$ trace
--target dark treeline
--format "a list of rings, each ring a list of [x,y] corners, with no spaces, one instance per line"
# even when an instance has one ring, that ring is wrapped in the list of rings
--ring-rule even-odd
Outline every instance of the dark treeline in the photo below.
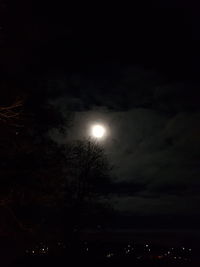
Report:
[[[62,114],[51,105],[46,93],[39,90],[29,90],[25,91],[12,87],[4,82],[1,86],[0,127],[0,188],[1,220],[0,230],[2,235],[19,247],[25,248],[29,242],[37,242],[40,240],[54,240],[62,238],[73,243],[78,241],[80,230],[93,222],[98,223],[91,218],[98,218],[102,220],[109,216],[111,210],[109,206],[100,201],[100,198],[106,194],[106,187],[110,182],[109,176],[111,168],[106,156],[103,148],[98,144],[91,140],[79,140],[62,144],[58,144],[51,139],[49,133],[50,129],[55,128],[60,132],[64,132],[64,128],[70,132],[70,126],[72,123],[70,116],[63,118]],[[1,245],[4,246],[4,240]]]

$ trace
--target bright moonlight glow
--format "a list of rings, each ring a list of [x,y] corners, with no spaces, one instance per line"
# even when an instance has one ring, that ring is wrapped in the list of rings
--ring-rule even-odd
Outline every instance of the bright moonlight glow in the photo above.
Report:
[[[105,134],[106,130],[105,129],[102,125],[96,125],[92,126],[92,131],[91,129],[92,135],[93,137],[98,138],[103,138]]]

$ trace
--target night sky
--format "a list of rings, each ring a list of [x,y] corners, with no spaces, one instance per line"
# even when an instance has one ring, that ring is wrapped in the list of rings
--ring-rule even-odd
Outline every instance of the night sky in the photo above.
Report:
[[[55,128],[49,129],[49,136],[59,144],[69,140],[87,138],[87,125],[94,122],[103,123],[109,130],[109,135],[102,144],[113,167],[112,176],[113,188],[110,194],[110,202],[116,210],[124,214],[151,216],[165,215],[170,216],[196,216],[200,219],[200,179],[200,86],[200,19],[198,6],[186,6],[184,1],[165,1],[161,4],[150,5],[144,2],[143,7],[107,6],[77,6],[65,5],[57,1],[53,3],[36,1],[0,1],[2,13],[0,28],[0,58],[1,82],[10,81],[18,91],[33,89],[43,94],[43,88],[46,88],[45,99],[64,115],[72,114],[72,127],[61,133]]]

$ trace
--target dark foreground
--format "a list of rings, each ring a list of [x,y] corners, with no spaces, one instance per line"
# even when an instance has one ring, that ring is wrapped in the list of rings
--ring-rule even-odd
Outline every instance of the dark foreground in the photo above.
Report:
[[[122,258],[114,259],[105,259],[93,258],[89,259],[83,258],[76,254],[74,258],[70,256],[66,258],[60,257],[49,257],[51,256],[43,257],[27,258],[22,261],[17,262],[10,266],[19,266],[23,267],[28,266],[40,267],[49,266],[81,266],[79,265],[86,266],[140,266],[174,266],[200,266],[198,261],[184,261],[186,262],[180,261],[167,260],[145,259],[126,259]]]

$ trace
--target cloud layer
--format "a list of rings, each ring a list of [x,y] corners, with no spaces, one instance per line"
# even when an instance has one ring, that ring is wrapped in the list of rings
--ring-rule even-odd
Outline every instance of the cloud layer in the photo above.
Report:
[[[103,144],[110,160],[114,166],[113,177],[114,188],[112,193],[114,206],[120,210],[145,213],[149,211],[162,213],[179,212],[197,212],[199,201],[198,197],[200,186],[199,176],[200,172],[199,162],[200,156],[200,108],[198,104],[199,91],[197,87],[179,83],[162,83],[153,72],[148,72],[139,69],[127,69],[121,72],[118,77],[101,80],[91,80],[85,79],[81,82],[81,76],[75,77],[73,83],[76,88],[74,95],[72,89],[62,89],[62,94],[52,103],[66,115],[70,108],[73,112],[73,126],[64,137],[52,131],[53,138],[62,141],[85,138],[89,136],[88,128],[93,123],[103,123],[109,130],[109,134]]]

